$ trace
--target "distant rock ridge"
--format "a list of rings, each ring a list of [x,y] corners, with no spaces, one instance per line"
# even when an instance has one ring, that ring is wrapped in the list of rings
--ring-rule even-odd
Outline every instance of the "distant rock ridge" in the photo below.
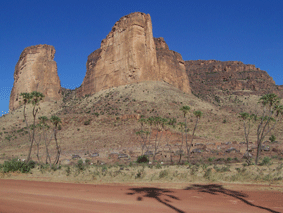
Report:
[[[20,103],[19,102],[20,93],[36,91],[43,93],[45,97],[44,101],[55,101],[61,99],[61,87],[59,78],[57,72],[57,65],[55,61],[54,62],[55,49],[53,46],[47,45],[38,45],[25,48],[21,54],[19,59],[16,65],[14,75],[14,84],[11,92],[9,106],[10,112],[18,108]]]
[[[186,75],[184,63],[181,56],[174,52],[169,50],[167,45],[162,38],[158,39],[153,39],[151,18],[149,14],[137,12],[125,16],[116,22],[110,33],[102,40],[100,48],[89,55],[86,66],[87,70],[86,75],[81,86],[78,91],[78,95],[82,96],[95,93],[101,90],[128,84],[145,81],[164,81],[175,86],[185,92],[190,94],[190,89],[188,76]]]
[[[235,94],[240,95],[247,94],[253,94],[260,95],[272,92],[282,96],[282,87],[276,85],[273,79],[269,76],[267,72],[255,67],[255,65],[245,64],[241,62],[237,61],[229,61],[205,60],[188,60],[190,61],[185,61],[186,71],[190,80],[190,84],[192,89],[192,92],[198,96],[203,97],[210,94],[219,94],[228,95]]]

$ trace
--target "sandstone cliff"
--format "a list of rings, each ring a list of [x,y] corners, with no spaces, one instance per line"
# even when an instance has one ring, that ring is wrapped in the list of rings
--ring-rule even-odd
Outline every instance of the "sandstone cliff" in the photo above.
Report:
[[[100,48],[89,55],[86,66],[87,70],[86,75],[81,86],[78,91],[79,96],[83,96],[87,94],[93,94],[101,90],[122,85],[145,81],[161,81],[163,80],[175,86],[188,93],[190,92],[189,81],[187,76],[185,73],[185,69],[182,65],[182,60],[180,56],[168,50],[161,51],[157,50],[156,43],[153,39],[151,18],[149,14],[147,14],[136,12],[123,17],[117,22],[115,24],[111,31],[104,40],[102,40]]]
[[[276,93],[281,96],[282,91],[279,86],[275,85],[275,83],[272,78],[268,75],[266,71],[263,71],[253,65],[245,64],[241,62],[237,61],[225,61],[225,62],[214,60],[193,60],[191,61],[186,61],[185,64],[187,73],[189,77],[192,90],[192,92],[198,96],[205,98],[207,95],[216,94],[228,95],[235,94],[239,95],[248,94],[255,94],[260,95],[272,92]]]
[[[57,72],[57,65],[54,60],[55,48],[49,45],[37,45],[35,46],[27,47],[21,54],[19,59],[16,65],[14,75],[14,84],[11,92],[10,99],[9,107],[10,111],[14,110],[19,107],[19,97],[20,93],[27,92],[37,91],[43,93],[45,97],[44,101],[53,101],[61,99],[61,90],[60,81]]]
[[[186,72],[185,63],[182,58],[182,56],[178,53],[169,49],[168,45],[166,43],[163,38],[154,38],[156,49],[157,59],[159,71],[159,76],[160,80],[162,80],[174,86],[187,93],[191,93],[191,90],[188,77]]]

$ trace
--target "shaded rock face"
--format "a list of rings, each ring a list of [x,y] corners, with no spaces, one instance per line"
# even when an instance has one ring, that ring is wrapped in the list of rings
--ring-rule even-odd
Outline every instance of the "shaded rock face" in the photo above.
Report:
[[[198,60],[194,61],[185,61],[186,71],[190,79],[190,83],[193,93],[198,96],[205,98],[206,95],[213,94],[229,95],[234,94],[238,95],[251,94],[255,94],[260,95],[273,92],[280,95],[282,91],[281,91],[280,87],[276,86],[272,78],[268,75],[266,71],[263,71],[253,65],[248,65],[238,61],[227,61],[223,62],[214,60]]]
[[[157,57],[156,44],[152,32],[152,25],[150,15],[138,12],[123,17],[117,22],[115,24],[111,31],[104,40],[102,40],[100,48],[89,55],[86,66],[87,70],[86,75],[81,86],[78,91],[78,95],[83,96],[89,94],[93,94],[101,90],[142,81],[160,81],[164,80],[171,84],[174,82],[174,85],[186,92],[190,92],[188,78],[184,75],[185,71],[180,69],[172,72],[172,75],[167,67],[165,72],[159,68],[166,66],[165,62],[160,66],[159,62],[161,58]],[[177,59],[178,58],[170,54],[171,60]],[[182,82],[177,82],[180,78]],[[182,85],[187,83],[187,86]]]
[[[55,48],[49,45],[37,45],[35,46],[27,47],[21,54],[19,59],[16,65],[14,75],[14,84],[11,92],[9,106],[10,111],[14,110],[19,107],[20,93],[36,91],[43,93],[45,96],[44,101],[53,101],[61,99],[61,87],[59,78],[57,72],[57,65],[54,60]]]

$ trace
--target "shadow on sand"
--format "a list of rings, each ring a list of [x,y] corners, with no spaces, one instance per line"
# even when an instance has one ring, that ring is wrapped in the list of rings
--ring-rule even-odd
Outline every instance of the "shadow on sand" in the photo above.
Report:
[[[143,187],[139,188],[130,188],[129,190],[133,191],[129,193],[126,194],[131,195],[138,194],[142,195],[137,198],[138,201],[142,201],[143,197],[153,198],[157,200],[159,202],[174,210],[179,213],[186,213],[170,204],[168,203],[173,202],[167,199],[162,200],[160,197],[163,196],[167,196],[170,200],[170,198],[176,200],[181,200],[177,197],[169,194],[167,193],[172,193],[174,192],[166,189],[162,189],[150,187]]]
[[[217,195],[221,193],[235,198],[251,206],[262,209],[266,210],[273,213],[280,213],[278,212],[268,208],[253,204],[245,199],[246,198],[249,196],[243,193],[227,189],[223,188],[223,186],[221,185],[215,184],[201,185],[195,184],[190,187],[188,187],[184,190],[196,190],[200,192],[207,193],[215,195]]]

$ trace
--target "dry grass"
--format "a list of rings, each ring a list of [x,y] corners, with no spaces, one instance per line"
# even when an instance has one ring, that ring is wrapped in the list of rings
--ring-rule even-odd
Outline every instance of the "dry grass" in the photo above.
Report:
[[[273,164],[260,166],[245,166],[241,164],[218,165],[216,164],[180,165],[150,165],[146,164],[142,165],[135,165],[129,166],[114,164],[116,165],[83,165],[83,167],[73,166],[63,166],[59,169],[55,171],[49,168],[42,168],[39,166],[33,169],[29,174],[12,173],[2,174],[0,178],[47,181],[60,182],[90,183],[95,184],[115,183],[130,184],[145,183],[149,184],[168,183],[182,184],[193,183],[209,183],[213,182],[251,184],[271,184],[281,186],[282,191],[283,169],[283,161],[274,161]]]
[[[240,97],[234,95],[221,97],[222,102],[216,105],[206,102],[190,94],[186,94],[166,83],[162,82],[145,82],[136,84],[122,86],[101,91],[91,96],[82,98],[76,97],[74,91],[67,101],[59,101],[55,103],[46,102],[40,105],[41,109],[38,116],[45,115],[49,117],[54,114],[58,115],[62,120],[62,129],[58,133],[58,138],[62,151],[61,160],[70,160],[72,154],[77,154],[86,159],[90,153],[99,152],[100,156],[99,160],[103,162],[112,163],[112,164],[118,161],[108,156],[113,152],[129,154],[130,159],[124,161],[126,163],[137,158],[142,153],[135,132],[141,127],[137,120],[140,115],[144,115],[145,117],[158,116],[169,118],[176,118],[178,122],[183,122],[184,120],[180,107],[187,105],[191,107],[191,112],[194,110],[202,110],[204,114],[199,123],[194,143],[203,143],[209,151],[204,152],[199,156],[193,154],[193,160],[206,159],[210,157],[225,158],[229,157],[241,159],[245,151],[245,145],[240,145],[239,142],[244,141],[243,134],[243,128],[238,118],[239,111],[249,111],[254,109],[259,97],[253,95]],[[0,118],[0,151],[0,163],[15,156],[25,160],[29,146],[28,138],[23,120],[23,107],[11,113]],[[170,136],[169,143],[165,137],[161,144],[161,151],[166,154],[168,150],[166,146],[167,142],[173,147],[173,152],[179,148],[175,145],[180,143],[181,139],[181,135],[177,128],[169,128],[167,132],[166,136]],[[283,141],[282,127],[282,123],[270,134],[274,134],[279,142]],[[224,152],[230,146],[232,146],[241,151],[233,156]],[[195,121],[195,117],[188,117],[189,134],[191,134]],[[282,151],[265,153],[265,155],[271,156],[275,155],[282,156]],[[55,156],[55,146],[53,142],[50,145],[51,155]],[[44,144],[40,145],[40,155],[44,160]],[[255,128],[253,128],[250,137],[251,141],[255,142]],[[236,142],[237,143],[227,146],[220,145],[223,142],[229,142]],[[273,145],[276,149],[282,150],[282,143]],[[36,150],[34,149],[32,155],[33,159],[36,160]],[[28,112],[28,120],[31,120],[30,106]],[[163,156],[159,156],[159,160],[165,160]],[[89,125],[83,124],[90,119]],[[178,156],[174,156],[174,162],[176,162]],[[156,174],[153,179],[160,176]],[[213,149],[216,153],[210,153]]]

